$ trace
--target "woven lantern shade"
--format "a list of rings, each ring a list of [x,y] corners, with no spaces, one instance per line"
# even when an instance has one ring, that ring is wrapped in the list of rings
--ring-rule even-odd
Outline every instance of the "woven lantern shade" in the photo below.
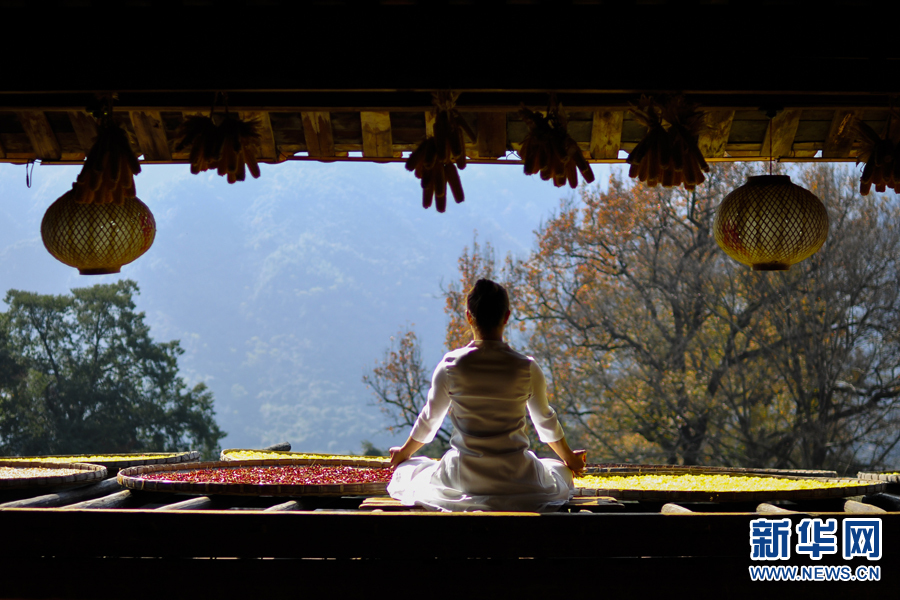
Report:
[[[809,191],[792,183],[789,176],[777,175],[764,175],[749,178],[746,184],[728,194],[719,207],[713,225],[714,237],[721,248],[732,258],[757,270],[784,270],[817,252],[826,240],[829,228],[827,212],[821,201]]]
[[[148,250],[154,241],[156,230],[155,219],[147,206],[137,198],[126,198],[122,205],[111,203],[80,204],[75,202],[73,194],[70,190],[49,207],[42,221],[41,233],[44,244],[50,254],[65,264],[79,269],[80,274],[87,275],[118,273],[122,265],[132,262]]]

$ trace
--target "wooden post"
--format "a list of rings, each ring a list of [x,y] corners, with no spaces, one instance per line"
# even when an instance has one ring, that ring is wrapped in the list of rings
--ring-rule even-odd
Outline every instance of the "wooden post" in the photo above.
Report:
[[[95,499],[82,502],[63,507],[62,510],[83,509],[100,509],[117,508],[122,507],[131,501],[132,493],[128,490],[124,490],[119,492],[115,493]]]
[[[290,501],[268,507],[263,510],[267,512],[286,511],[290,511],[301,510],[301,505],[296,501]]]
[[[159,111],[129,111],[130,116],[138,144],[145,160],[162,161],[168,161],[172,158]]]
[[[793,143],[797,131],[802,110],[794,109],[785,109],[771,119],[771,125],[767,128],[760,151],[759,156],[766,157],[778,158],[791,156]]]
[[[270,160],[274,161],[279,158],[269,115],[268,111],[242,111],[241,118],[246,121],[255,121],[257,124],[257,131],[260,136],[260,153],[257,158],[260,160]]]
[[[844,511],[848,513],[859,514],[882,514],[888,512],[883,509],[872,505],[852,500],[847,500],[844,505]]]
[[[767,503],[762,503],[757,506],[756,512],[763,514],[797,514],[797,511],[790,510],[774,505]]]
[[[478,158],[498,158],[506,155],[507,147],[507,131],[506,114],[501,112],[480,112],[477,116],[477,131],[476,150]]]
[[[682,506],[675,503],[667,503],[662,506],[660,513],[665,514],[690,514],[694,512],[694,511]]]
[[[705,112],[705,125],[699,134],[698,145],[702,155],[706,158],[722,158],[725,154],[725,150],[730,133],[735,113],[733,110],[714,110]]]
[[[855,131],[853,126],[856,120],[862,116],[863,110],[843,109],[841,110],[836,110],[832,122],[822,153],[823,158],[840,158],[849,157],[851,152],[853,143],[855,139]]]
[[[315,111],[301,113],[304,127],[304,131],[308,154],[312,157],[334,157],[335,153],[331,121],[329,112],[322,112]]]
[[[590,145],[590,156],[595,159],[616,159],[621,146],[621,139],[624,111],[615,109],[601,108],[593,113],[593,118]]]
[[[204,496],[200,496],[182,501],[158,507],[153,510],[164,511],[189,510],[199,510],[211,508],[213,501],[208,497]]]
[[[83,111],[69,111],[68,116],[81,146],[86,157],[92,147],[97,137],[97,131],[96,122],[92,116]]]
[[[886,493],[878,493],[864,497],[864,503],[877,506],[891,512],[900,512],[900,496]]]
[[[61,506],[110,494],[121,489],[115,477],[100,482],[70,490],[0,504],[0,509],[7,508],[45,508]]]
[[[369,158],[389,158],[393,157],[390,113],[385,111],[361,111],[360,116],[362,127],[362,136],[363,156]]]
[[[40,111],[19,111],[17,115],[30,141],[35,153],[36,159],[59,160],[62,155],[60,145],[45,114]]]

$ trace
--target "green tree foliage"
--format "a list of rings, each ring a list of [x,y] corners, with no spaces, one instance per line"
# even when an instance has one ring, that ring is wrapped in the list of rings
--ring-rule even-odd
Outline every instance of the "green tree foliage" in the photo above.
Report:
[[[225,435],[215,423],[212,393],[201,383],[189,389],[178,373],[177,357],[183,353],[178,341],[160,343],[152,341],[143,313],[136,312],[132,296],[140,292],[135,281],[123,281],[72,290],[72,295],[43,295],[10,289],[4,300],[10,308],[0,315],[0,452],[9,455],[76,453],[200,450],[205,458],[217,456],[220,439]]]

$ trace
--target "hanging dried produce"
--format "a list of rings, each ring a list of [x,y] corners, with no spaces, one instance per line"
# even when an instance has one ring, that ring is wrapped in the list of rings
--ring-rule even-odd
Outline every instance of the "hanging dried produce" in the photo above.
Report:
[[[229,183],[245,180],[247,169],[254,178],[261,177],[257,159],[260,143],[260,138],[255,121],[244,121],[227,112],[218,126],[211,117],[199,116],[192,116],[186,119],[179,129],[175,149],[180,151],[190,147],[191,172],[195,174],[215,168],[219,175],[226,176]]]
[[[437,211],[443,213],[446,209],[446,198],[448,185],[456,203],[461,203],[465,200],[458,169],[464,169],[466,165],[465,140],[466,135],[473,143],[477,137],[465,120],[455,108],[455,104],[458,94],[451,92],[439,92],[434,94],[435,116],[433,131],[434,135],[425,139],[408,158],[405,165],[407,170],[414,172],[416,177],[420,179],[423,192],[423,207],[428,209],[434,200]]]
[[[88,153],[84,165],[73,186],[74,202],[81,204],[99,204],[114,203],[120,206],[129,198],[133,198],[137,195],[133,176],[141,172],[141,167],[132,149],[127,132],[112,119],[111,108],[100,117],[98,124],[98,137]]]
[[[860,195],[868,195],[874,183],[876,192],[884,192],[889,188],[900,192],[900,140],[892,140],[888,135],[883,138],[876,133],[872,127],[859,119],[856,124],[857,131],[860,136],[860,148],[857,158],[857,165],[861,162],[865,163],[860,179]],[[894,117],[893,113],[888,122],[888,132],[890,129],[890,120]]]
[[[698,138],[704,119],[704,113],[697,110],[697,105],[685,101],[683,97],[677,96],[660,108],[651,98],[642,96],[638,104],[629,109],[635,116],[636,120],[647,127],[648,131],[628,156],[627,162],[631,165],[628,176],[637,179],[650,187],[654,187],[659,184],[665,187],[675,187],[683,185],[686,190],[691,190],[705,181],[704,173],[709,173],[709,167],[699,149]]]
[[[524,171],[526,175],[540,174],[542,180],[552,180],[556,187],[562,187],[568,182],[573,189],[578,186],[578,170],[587,183],[594,182],[594,175],[591,168],[574,139],[567,134],[567,117],[561,106],[554,106],[549,109],[546,116],[538,112],[532,112],[523,105],[518,112],[530,130],[524,139],[519,153],[524,162]]]

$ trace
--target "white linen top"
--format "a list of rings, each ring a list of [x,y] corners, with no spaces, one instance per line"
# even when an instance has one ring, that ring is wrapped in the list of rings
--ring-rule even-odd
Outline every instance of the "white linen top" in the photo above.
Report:
[[[435,370],[426,404],[413,427],[410,437],[424,444],[432,441],[448,411],[455,429],[451,441],[452,446],[431,478],[431,484],[443,489],[443,496],[454,491],[473,496],[526,496],[532,500],[550,494],[554,500],[567,500],[571,486],[571,473],[560,461],[541,460],[528,450],[529,443],[526,431],[526,412],[531,416],[541,442],[555,442],[565,437],[556,413],[548,404],[544,375],[534,359],[516,352],[503,341],[476,340],[464,347],[447,353]],[[552,475],[558,469],[562,474]]]

